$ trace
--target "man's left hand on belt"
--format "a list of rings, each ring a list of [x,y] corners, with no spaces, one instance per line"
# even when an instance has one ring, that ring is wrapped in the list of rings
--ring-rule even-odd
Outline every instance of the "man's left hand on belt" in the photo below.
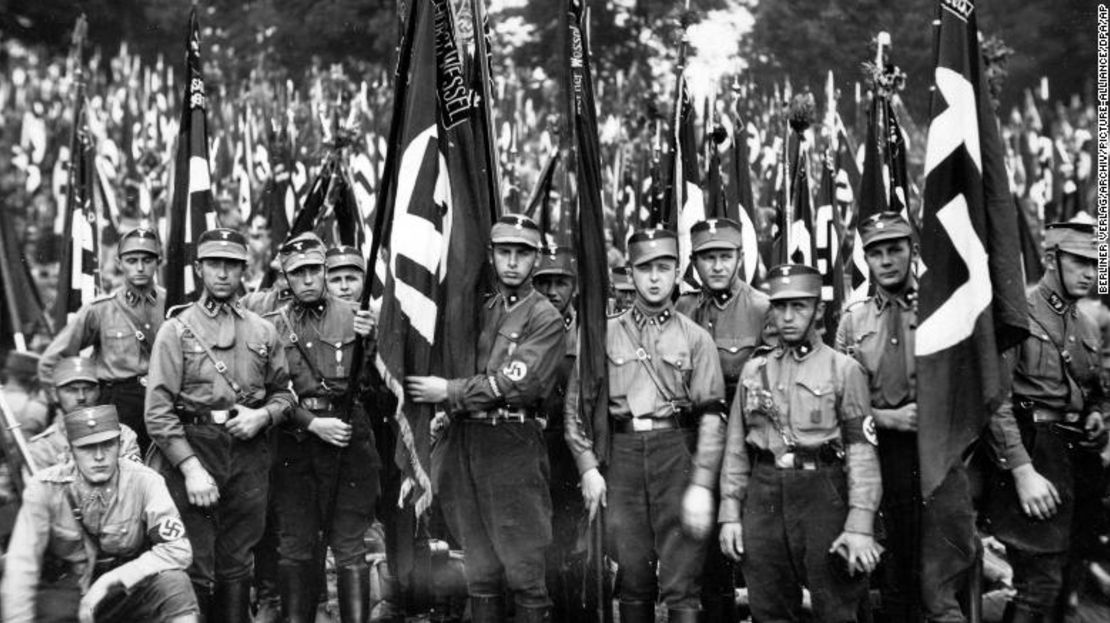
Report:
[[[434,376],[407,376],[405,379],[405,386],[406,392],[415,402],[430,403],[438,403],[446,400],[448,383],[446,379]]]
[[[225,424],[229,433],[240,440],[250,440],[272,421],[266,408],[252,408],[239,405],[235,406],[236,415]]]

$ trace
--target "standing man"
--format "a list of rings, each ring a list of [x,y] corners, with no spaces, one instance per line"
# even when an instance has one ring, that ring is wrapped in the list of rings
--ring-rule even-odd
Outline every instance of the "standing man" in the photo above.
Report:
[[[184,570],[191,560],[191,547],[179,515],[162,478],[152,470],[134,461],[120,461],[120,424],[114,405],[79,408],[64,415],[64,427],[75,461],[44,469],[27,485],[8,552],[0,592],[4,623],[58,621],[165,622],[184,623],[198,621],[196,600]]]
[[[810,589],[814,620],[826,622],[855,622],[868,589],[867,574],[877,565],[881,551],[873,538],[873,521],[882,490],[865,372],[855,360],[823,344],[815,328],[823,313],[820,272],[804,265],[780,265],[768,271],[772,321],[781,342],[773,351],[758,353],[745,365],[730,412],[727,442],[721,475],[720,542],[724,554],[742,563],[754,621],[790,621],[802,618],[802,585]]]
[[[54,387],[54,368],[60,358],[77,355],[86,347],[92,346],[103,402],[117,406],[121,422],[137,432],[141,451],[145,453],[150,441],[144,420],[144,401],[153,340],[159,331],[165,314],[165,290],[154,284],[154,277],[162,257],[162,246],[154,230],[139,227],[126,232],[118,243],[118,260],[126,284],[116,292],[99,297],[81,308],[76,315],[54,339],[44,352],[38,369],[41,382],[48,387]]]
[[[731,404],[742,369],[756,347],[762,343],[770,303],[767,295],[754,289],[739,276],[742,241],[740,224],[726,217],[696,222],[691,229],[691,260],[701,280],[702,291],[681,296],[675,307],[709,332],[715,342],[725,384],[725,404]],[[706,613],[706,623],[734,623],[738,617],[735,604],[735,590],[732,565],[717,546],[709,546],[702,581],[702,603]],[[720,424],[719,439],[723,440],[725,423],[723,419]]]
[[[546,297],[562,316],[566,346],[565,355],[559,366],[555,383],[542,405],[540,416],[545,421],[544,435],[551,467],[550,490],[553,509],[552,522],[553,540],[547,556],[547,583],[552,596],[552,621],[581,621],[588,617],[582,597],[585,559],[581,529],[584,524],[585,513],[578,485],[579,479],[573,458],[564,439],[563,410],[567,392],[567,383],[576,360],[578,329],[573,301],[577,291],[577,273],[574,255],[569,247],[552,247],[542,252],[533,275],[533,284],[536,290]]]
[[[689,535],[682,528],[683,493],[692,481],[706,494],[704,514],[711,515],[712,495],[721,454],[725,391],[717,350],[710,335],[686,316],[674,312],[672,296],[678,277],[678,247],[675,232],[653,228],[637,232],[629,239],[629,256],[636,293],[632,308],[608,320],[606,331],[609,387],[609,417],[611,448],[607,477],[599,473],[599,452],[579,416],[573,395],[567,402],[566,438],[581,475],[582,494],[592,519],[600,504],[610,509],[607,524],[620,568],[620,619],[622,623],[653,622],[657,592],[668,609],[670,622],[694,622],[700,620],[700,581],[705,555],[705,534]]]
[[[291,240],[278,251],[283,270],[292,292],[293,302],[266,316],[275,325],[291,371],[292,387],[299,401],[288,422],[277,430],[277,457],[273,474],[279,538],[279,576],[283,621],[303,623],[314,620],[318,596],[313,578],[322,565],[315,555],[322,550],[319,536],[322,532],[335,557],[340,618],[345,623],[366,623],[370,616],[368,551],[364,537],[372,521],[375,501],[379,490],[378,473],[380,461],[374,447],[369,418],[361,404],[355,402],[350,411],[341,410],[356,340],[369,337],[372,327],[370,313],[326,293],[325,246],[317,236],[308,232]]]
[[[73,457],[65,429],[64,415],[77,409],[91,407],[99,404],[100,394],[96,373],[96,365],[92,360],[82,357],[67,357],[59,361],[54,370],[55,392],[59,412],[50,426],[29,441],[28,448],[36,469],[40,470],[54,465],[73,461]],[[141,463],[142,459],[137,443],[136,433],[125,424],[120,424],[120,458]]]
[[[545,581],[545,552],[551,540],[551,500],[548,486],[549,462],[541,426],[536,417],[555,380],[566,353],[564,323],[559,313],[544,296],[533,289],[531,278],[541,244],[539,227],[529,217],[505,214],[491,228],[490,260],[497,274],[497,292],[482,306],[477,361],[481,373],[469,378],[406,377],[406,392],[415,402],[444,403],[452,420],[444,439],[443,474],[439,487],[441,503],[450,529],[462,544],[467,556],[467,583],[474,623],[497,623],[504,620],[503,577],[514,599],[517,623],[548,621],[550,602]]]
[[[884,565],[885,574],[880,583],[882,598],[881,620],[890,622],[921,621],[925,605],[929,621],[963,620],[953,586],[941,584],[934,574],[922,576],[922,555],[929,552],[935,557],[953,549],[934,542],[922,541],[921,520],[920,470],[917,441],[917,415],[914,346],[917,292],[911,269],[918,256],[911,225],[899,213],[887,211],[875,214],[860,224],[858,230],[876,294],[849,307],[842,316],[836,336],[836,349],[853,357],[862,365],[868,376],[871,406],[877,434],[883,490],[881,505],[889,555]],[[939,591],[946,589],[950,591],[942,606]]]
[[[1006,545],[1016,594],[1008,606],[1004,621],[1025,623],[1062,620],[1064,586],[1075,586],[1076,577],[1069,577],[1069,564],[1089,551],[1092,536],[1086,528],[1099,511],[1103,469],[1098,453],[1107,445],[1104,418],[1109,406],[1099,384],[1100,359],[1098,327],[1075,305],[1094,285],[1098,253],[1093,225],[1058,222],[1045,227],[1045,272],[1035,290],[1028,295],[1030,336],[1004,356],[1013,370],[1012,394],[991,417],[989,441],[1000,474],[990,491],[986,509],[994,535]]]
[[[366,278],[366,260],[357,248],[343,245],[328,249],[326,255],[327,287],[332,296],[344,300],[356,303],[360,302]]]
[[[281,422],[292,403],[285,355],[273,325],[244,308],[235,299],[247,258],[246,241],[240,233],[229,229],[213,229],[202,234],[197,245],[195,270],[204,290],[198,301],[171,309],[167,321],[155,340],[146,401],[148,430],[157,449],[150,464],[163,475],[188,530],[195,554],[189,573],[207,620],[235,623],[246,621],[252,563],[251,549],[261,537],[265,521],[270,460],[265,428]]]

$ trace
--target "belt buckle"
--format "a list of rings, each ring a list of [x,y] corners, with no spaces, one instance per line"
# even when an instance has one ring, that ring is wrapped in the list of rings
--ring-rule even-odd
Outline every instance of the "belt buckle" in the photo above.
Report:
[[[800,461],[801,469],[808,471],[813,471],[817,469],[817,461],[814,459],[804,459]]]
[[[632,424],[632,428],[634,432],[649,432],[654,430],[654,423],[652,419],[647,417],[637,417],[633,416],[631,420]]]
[[[224,409],[216,410],[215,409],[210,411],[212,422],[218,425],[222,425],[226,423],[229,418],[229,410]]]
[[[775,464],[778,469],[796,469],[796,454],[793,452],[786,452],[775,459]]]
[[[147,377],[146,375],[142,375],[138,377],[138,381],[141,386],[146,387],[148,383]]]
[[[1066,423],[1073,424],[1078,423],[1080,419],[1080,414],[1077,412],[1067,412],[1064,419]]]

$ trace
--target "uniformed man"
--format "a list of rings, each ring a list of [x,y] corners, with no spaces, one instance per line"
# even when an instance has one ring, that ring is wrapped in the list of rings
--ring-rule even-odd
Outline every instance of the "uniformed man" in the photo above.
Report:
[[[578,485],[578,473],[564,438],[563,413],[568,380],[576,359],[578,330],[573,302],[577,289],[576,261],[571,248],[556,246],[543,250],[533,274],[533,286],[550,301],[563,318],[566,353],[559,367],[556,381],[541,409],[541,416],[545,422],[544,435],[551,467],[550,488],[553,510],[552,522],[553,538],[547,557],[547,581],[553,604],[552,621],[581,621],[588,617],[582,596],[584,565],[585,560],[580,530],[586,515]]]
[[[266,512],[270,456],[264,429],[282,422],[292,403],[285,354],[273,325],[239,305],[235,298],[247,257],[244,236],[230,229],[213,229],[202,234],[197,245],[195,270],[204,290],[198,302],[172,308],[154,343],[146,402],[148,430],[157,449],[150,463],[163,474],[190,534],[195,556],[189,570],[202,610],[212,615],[211,620],[235,623],[246,620],[252,560],[251,550],[262,534]]]
[[[52,424],[28,442],[28,449],[36,469],[40,470],[55,465],[72,461],[72,455],[64,424],[64,415],[80,408],[92,407],[99,403],[100,389],[96,375],[96,364],[90,359],[82,357],[67,357],[59,361],[54,370],[55,394],[59,413]],[[142,463],[142,457],[138,446],[136,433],[125,424],[120,424],[120,458]]]
[[[0,389],[17,422],[21,428],[21,433],[28,438],[39,433],[47,427],[50,417],[49,409],[37,378],[37,370],[40,359],[39,353],[12,350],[8,352],[5,359],[3,385]]]
[[[582,493],[592,519],[600,504],[609,507],[607,526],[619,566],[620,620],[624,623],[654,622],[656,593],[669,609],[669,621],[698,621],[700,616],[700,585],[706,545],[705,535],[691,535],[682,530],[683,493],[691,481],[710,490],[718,472],[724,419],[724,385],[717,350],[709,333],[690,319],[674,311],[672,296],[678,277],[677,236],[669,230],[651,229],[637,232],[629,239],[629,261],[637,295],[631,308],[608,320],[606,331],[609,387],[609,421],[611,445],[606,477],[599,470],[606,448],[595,445],[599,430],[589,435],[577,412],[574,395],[567,400],[566,437],[581,475]],[[705,456],[693,461],[695,447],[705,441]]]
[[[635,297],[635,288],[629,276],[627,266],[617,266],[612,268],[610,277],[611,289],[612,289],[611,296],[610,313],[619,313],[630,308]]]
[[[326,255],[327,287],[332,296],[344,300],[355,302],[360,302],[366,275],[366,260],[356,247],[342,245],[328,249]]]
[[[742,241],[740,224],[728,218],[701,220],[691,227],[691,262],[700,276],[702,291],[683,295],[676,304],[676,309],[689,317],[709,332],[715,342],[725,384],[725,404],[730,404],[743,367],[757,345],[762,343],[770,303],[766,294],[751,287],[739,275]],[[707,623],[734,622],[737,618],[732,565],[717,546],[709,546],[702,582],[702,602]],[[720,437],[724,437],[724,423],[722,419]],[[716,477],[711,484],[715,491]],[[714,533],[711,538],[714,543],[717,537]]]
[[[138,433],[140,449],[145,453],[150,441],[144,421],[144,400],[152,343],[162,324],[165,311],[165,290],[154,283],[154,277],[162,257],[162,246],[154,230],[139,227],[126,232],[119,241],[118,250],[119,265],[124,277],[124,285],[114,293],[101,296],[83,307],[54,339],[44,352],[39,367],[41,383],[49,387],[54,385],[54,367],[62,357],[78,355],[84,348],[92,346],[103,402],[117,406],[121,421]]]
[[[548,488],[549,462],[537,413],[552,387],[566,354],[564,321],[548,300],[532,288],[531,277],[541,244],[539,227],[530,218],[505,214],[491,228],[490,260],[497,275],[497,292],[482,306],[477,354],[480,374],[468,378],[406,377],[406,392],[416,402],[443,403],[452,419],[445,435],[439,493],[449,527],[466,553],[466,571],[473,622],[486,623],[504,621],[503,578],[514,599],[517,623],[548,620],[550,604],[545,578],[545,551],[551,540],[551,500]]]
[[[756,353],[745,366],[729,414],[727,443],[721,472],[720,541],[725,555],[742,562],[754,621],[797,621],[802,615],[802,586],[810,589],[814,620],[831,622],[855,621],[868,589],[867,575],[878,563],[881,551],[873,536],[874,515],[880,502],[881,486],[866,374],[857,361],[822,344],[816,326],[824,308],[820,301],[821,275],[810,266],[780,265],[768,271],[772,321],[781,342],[773,351]]]
[[[134,461],[120,461],[120,424],[114,405],[79,408],[64,415],[64,425],[75,461],[44,469],[27,485],[8,553],[0,590],[4,623],[39,621],[171,621],[175,622],[198,621],[196,600],[184,569],[191,561],[191,547],[178,512],[160,475]]]
[[[278,251],[283,270],[293,295],[293,302],[266,316],[276,326],[292,375],[293,389],[299,401],[288,422],[277,431],[277,455],[273,478],[279,537],[279,572],[283,619],[293,623],[313,621],[317,605],[316,585],[309,580],[321,564],[315,557],[322,532],[335,557],[340,616],[343,623],[369,621],[369,573],[364,536],[371,523],[378,490],[378,459],[367,413],[357,401],[349,412],[344,411],[342,402],[347,390],[349,372],[356,339],[369,337],[372,327],[371,313],[325,292],[330,276],[325,269],[325,245],[316,235],[309,233],[293,238]]]
[[[279,273],[271,287],[247,293],[240,298],[240,305],[246,309],[260,315],[268,314],[289,302],[293,298],[284,274]],[[280,271],[280,261],[275,257],[270,267],[276,271]]]
[[[1095,283],[1098,255],[1094,227],[1088,224],[1058,223],[1045,227],[1045,272],[1036,289],[1027,296],[1030,336],[1005,355],[1005,361],[1013,368],[1012,393],[991,418],[989,442],[1000,473],[988,492],[987,512],[993,534],[1006,545],[1016,594],[1007,609],[1005,621],[1020,622],[1059,621],[1069,563],[1090,548],[1084,528],[1100,510],[1097,501],[1103,469],[1098,454],[1106,445],[1104,418],[1110,406],[1099,385],[1100,352],[1097,325],[1075,306]]]

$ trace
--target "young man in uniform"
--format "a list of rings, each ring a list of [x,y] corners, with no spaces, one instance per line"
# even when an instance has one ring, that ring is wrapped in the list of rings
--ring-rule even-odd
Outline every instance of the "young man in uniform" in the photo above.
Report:
[[[83,307],[54,339],[44,352],[39,367],[39,375],[43,384],[51,388],[54,384],[53,372],[59,358],[78,355],[85,347],[92,346],[103,402],[117,406],[121,421],[138,433],[140,449],[145,453],[150,443],[144,420],[144,403],[152,343],[162,324],[165,313],[165,290],[153,283],[162,255],[162,246],[154,231],[146,228],[137,228],[124,233],[118,244],[119,265],[126,285],[114,293],[101,296]]]
[[[578,473],[564,438],[563,413],[568,379],[576,361],[578,329],[573,301],[577,288],[577,274],[575,258],[569,247],[551,247],[543,251],[533,274],[533,287],[545,296],[562,316],[566,343],[566,354],[559,366],[556,382],[541,407],[541,417],[545,420],[544,435],[551,467],[550,489],[553,508],[552,525],[553,537],[547,558],[547,583],[553,601],[552,621],[583,621],[589,614],[583,610],[582,589],[585,557],[579,545],[582,541],[579,533],[585,516],[578,484]]]
[[[50,413],[44,397],[44,393],[38,380],[38,366],[41,359],[39,354],[34,352],[11,350],[6,355],[0,392],[20,427],[21,433],[26,439],[43,431],[49,424]]]
[[[1035,290],[1028,295],[1030,336],[1004,356],[1013,370],[1012,393],[991,418],[989,442],[1000,473],[988,491],[987,512],[993,534],[1006,545],[1016,594],[1007,608],[1004,621],[1024,623],[1061,620],[1067,587],[1076,585],[1069,567],[1093,545],[1086,525],[1101,511],[1098,502],[1103,470],[1098,453],[1107,445],[1104,415],[1110,406],[1099,384],[1100,359],[1098,327],[1075,305],[1095,284],[1098,253],[1094,228],[1090,224],[1058,223],[1045,227],[1045,272]]]
[[[279,255],[294,301],[265,317],[275,325],[285,352],[298,402],[286,424],[278,428],[273,484],[279,535],[279,573],[283,620],[298,623],[314,620],[317,601],[316,586],[311,580],[322,566],[315,555],[322,550],[319,534],[324,534],[335,558],[340,614],[343,623],[369,621],[369,573],[364,536],[372,521],[378,486],[379,459],[375,450],[368,415],[357,401],[345,412],[343,403],[356,340],[368,338],[373,327],[369,312],[326,293],[325,246],[317,236],[308,232],[291,240],[280,248]]]
[[[751,287],[739,275],[742,241],[740,224],[728,218],[701,220],[691,227],[691,260],[701,280],[702,288],[700,292],[683,295],[676,304],[676,309],[692,319],[711,334],[716,345],[725,384],[725,404],[731,404],[742,368],[756,347],[762,343],[770,305],[767,295]],[[702,580],[702,603],[706,613],[706,623],[734,622],[737,618],[732,565],[717,546],[710,545],[706,555],[706,563]],[[719,437],[723,440],[725,423],[722,419]]]
[[[147,394],[147,428],[157,449],[150,464],[162,473],[186,524],[194,550],[194,559],[189,571],[202,609],[211,620],[232,623],[246,621],[252,563],[251,549],[262,535],[266,513],[270,458],[265,428],[282,422],[292,403],[285,354],[273,325],[243,307],[235,299],[247,258],[246,241],[240,233],[225,228],[203,232],[197,244],[195,269],[204,289],[199,301],[173,308],[154,343]]]
[[[64,424],[64,415],[80,408],[92,407],[99,403],[100,393],[96,375],[96,363],[84,357],[67,357],[59,361],[54,370],[55,392],[59,412],[52,424],[28,442],[28,449],[37,470],[72,461],[73,457]],[[137,443],[136,433],[125,424],[120,424],[120,458],[142,463],[142,459]]]
[[[882,493],[866,374],[855,360],[823,344],[815,328],[824,308],[820,301],[821,275],[813,268],[801,265],[779,265],[768,272],[772,321],[781,341],[773,351],[756,353],[745,365],[730,412],[726,447],[721,474],[720,541],[725,555],[742,562],[754,620],[777,621],[798,620],[802,615],[802,586],[810,589],[814,619],[829,623],[855,622],[868,591],[867,574],[877,565],[881,551],[873,538],[873,521]]]
[[[26,488],[6,560],[0,595],[4,623],[40,621],[137,621],[185,623],[198,621],[196,601],[185,568],[191,560],[191,547],[178,512],[161,476],[139,463],[120,459],[120,424],[114,405],[79,408],[64,415],[64,428],[75,460],[40,471]]]
[[[476,360],[482,372],[470,378],[406,377],[406,392],[416,402],[443,403],[451,418],[446,435],[439,495],[449,528],[465,549],[471,609],[474,623],[496,623],[504,620],[503,577],[514,599],[517,623],[548,621],[550,602],[545,581],[545,552],[551,540],[551,500],[548,488],[549,463],[541,426],[536,417],[566,355],[564,322],[556,308],[532,287],[531,276],[541,244],[539,227],[529,218],[519,215],[504,215],[491,228],[490,260],[497,275],[497,291],[482,307]]]
[[[718,472],[724,419],[724,385],[717,350],[711,335],[686,316],[675,313],[671,297],[678,277],[678,250],[675,232],[658,229],[638,231],[629,239],[629,258],[636,295],[632,308],[607,321],[606,350],[608,360],[610,449],[596,446],[594,440],[604,438],[604,430],[589,434],[577,411],[574,396],[567,398],[566,437],[581,475],[582,493],[592,519],[600,504],[610,509],[607,524],[620,568],[620,620],[624,623],[654,622],[656,592],[668,608],[670,621],[694,622],[700,619],[700,581],[705,556],[706,536],[685,534],[682,524],[683,494],[690,482],[700,483],[708,495],[705,505],[712,506],[712,489]],[[598,469],[608,449],[609,457],[606,477]],[[695,447],[699,450],[699,461],[694,461]]]
[[[350,246],[337,246],[326,250],[327,287],[332,296],[344,300],[359,303],[361,298],[366,278],[366,261],[357,248]]]

